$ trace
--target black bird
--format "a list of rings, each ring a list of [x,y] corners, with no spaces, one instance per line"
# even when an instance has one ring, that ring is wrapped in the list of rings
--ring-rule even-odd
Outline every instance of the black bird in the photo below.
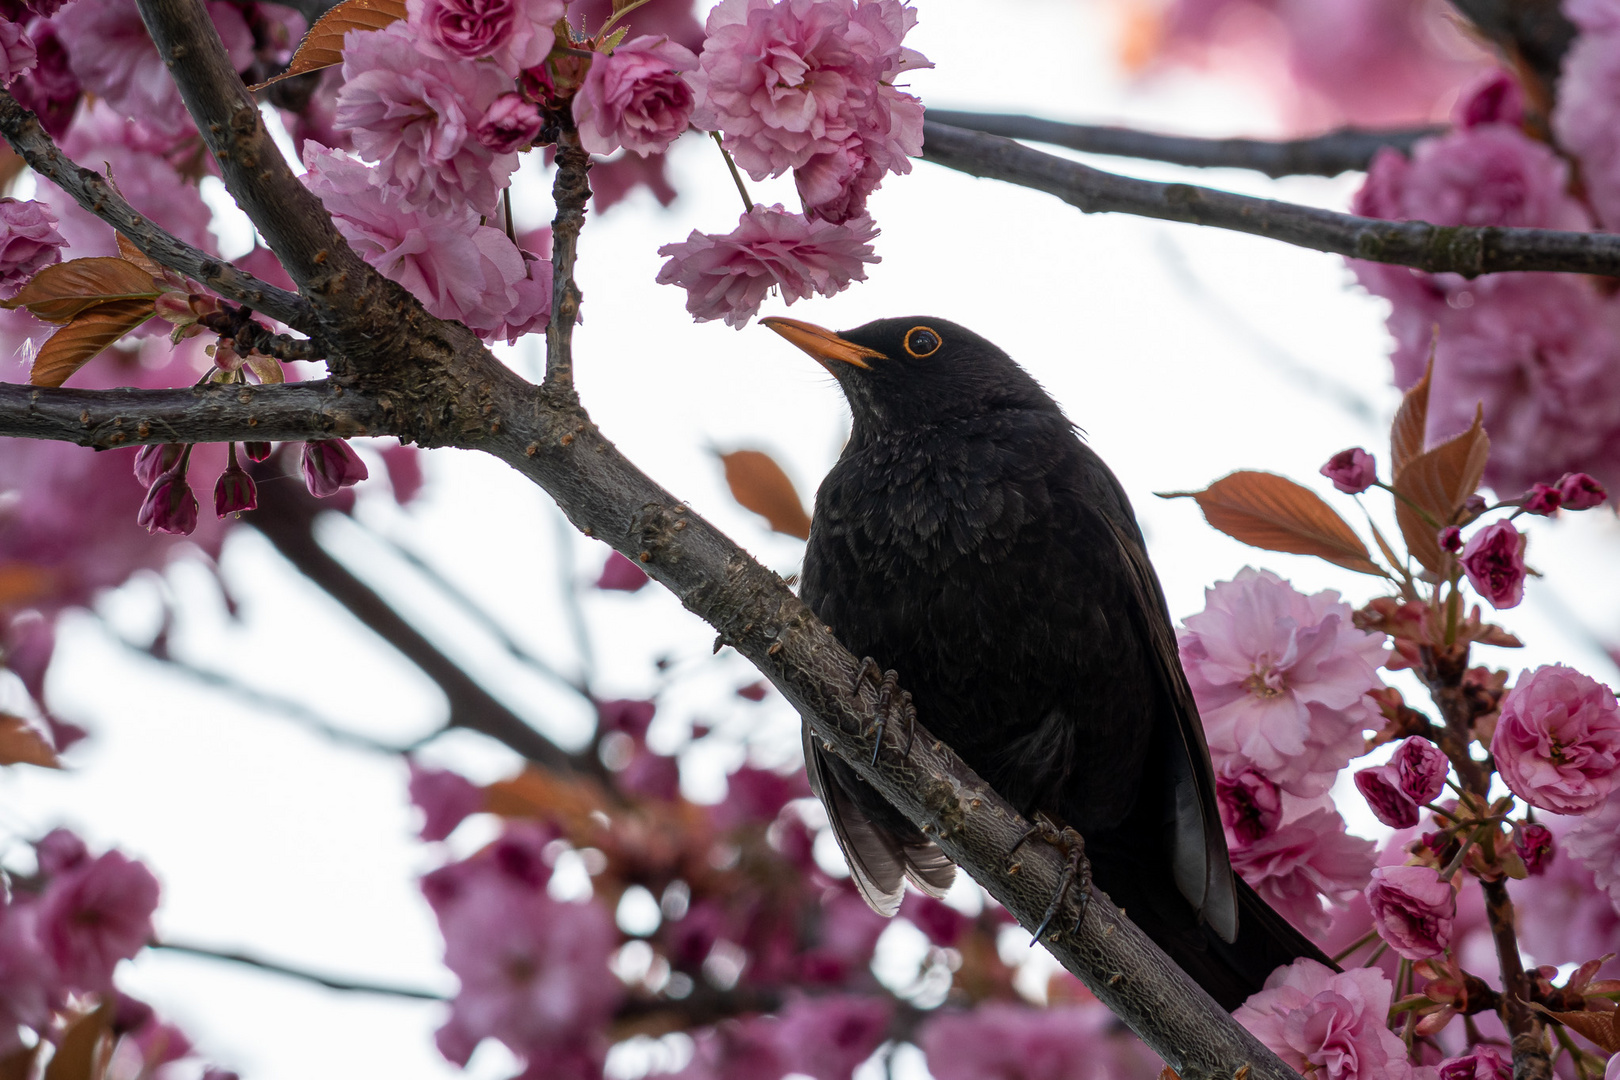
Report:
[[[1228,1010],[1259,989],[1273,968],[1301,956],[1330,961],[1232,872],[1218,813],[1213,772],[1199,716],[1179,660],[1171,619],[1127,497],[1116,478],[1032,377],[993,344],[950,321],[922,316],[879,320],[839,334],[796,320],[770,317],[763,322],[823,364],[836,378],[852,410],[853,434],[817,493],[800,595],[849,650],[896,670],[925,724],[1027,818],[1039,812],[1081,833],[1095,883]],[[905,879],[938,896],[950,886],[955,868],[932,842],[843,763],[810,739],[806,728],[806,766],[861,893],[880,914],[897,911]]]

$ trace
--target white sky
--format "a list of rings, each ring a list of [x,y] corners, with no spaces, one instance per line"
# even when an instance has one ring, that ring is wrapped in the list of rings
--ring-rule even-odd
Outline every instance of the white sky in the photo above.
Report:
[[[1199,610],[1203,588],[1249,564],[1276,569],[1307,591],[1336,587],[1360,602],[1373,581],[1312,560],[1253,551],[1212,531],[1190,501],[1161,502],[1153,491],[1195,489],[1236,468],[1260,467],[1294,476],[1358,518],[1315,472],[1329,454],[1359,443],[1383,458],[1396,393],[1389,388],[1381,305],[1354,288],[1341,259],[1244,236],[1115,216],[1087,217],[1048,196],[920,164],[872,198],[882,260],[867,282],[834,299],[794,305],[790,313],[838,329],[901,313],[943,315],[986,334],[1028,367],[1061,402],[1131,493],[1176,617]],[[253,953],[330,974],[453,991],[436,930],[413,879],[445,856],[416,841],[399,760],[348,749],[164,675],[114,642],[96,619],[66,620],[49,689],[60,715],[93,729],[63,774],[13,768],[0,777],[0,834],[36,835],[59,823],[147,860],[164,884],[161,936]],[[774,454],[808,497],[838,452],[848,421],[831,378],[768,330],[690,324],[680,290],[653,285],[659,244],[735,226],[738,198],[711,142],[688,135],[672,155],[680,201],[665,212],[644,195],[586,226],[580,271],[586,322],[575,335],[579,389],[594,418],[630,458],[782,573],[797,569],[799,542],[770,534],[726,495],[711,448],[759,447]],[[161,588],[183,607],[174,651],[310,705],[349,728],[402,744],[428,733],[441,717],[437,691],[285,566],[253,530],[237,530],[221,561],[242,620],[226,620],[208,573],[189,565],[105,597],[98,611],[130,637],[150,636]],[[921,21],[909,41],[938,65],[911,80],[925,103],[1208,134],[1274,134],[1278,124],[1264,101],[1191,74],[1133,86],[1117,72],[1107,8],[1065,0],[918,0]],[[208,960],[150,953],[123,967],[119,983],[180,1024],[207,1057],[254,1080],[387,1076],[403,1080],[459,1075],[431,1047],[441,1006],[336,992]],[[561,531],[549,499],[495,461],[469,452],[429,453],[425,495],[404,513],[382,497],[363,501],[359,520],[427,556],[535,650],[570,669],[576,653],[559,600],[560,551],[581,581],[593,578],[606,549]],[[653,737],[670,745],[693,714],[722,722],[733,748],[687,756],[687,793],[712,800],[749,741],[758,762],[783,762],[796,754],[796,720],[778,697],[747,707],[728,693],[752,676],[735,655],[704,663],[714,634],[654,587],[634,596],[586,596],[603,694],[641,695],[654,688],[651,659],[668,653],[696,672],[668,695]],[[1598,512],[1535,525],[1529,557],[1547,575],[1503,621],[1532,644],[1504,666],[1564,661],[1611,682],[1615,673],[1564,614],[1620,638],[1614,518]],[[519,667],[351,521],[332,520],[322,539],[540,729],[576,745],[590,722],[577,703]],[[1288,180],[1097,159],[1103,167],[1343,208],[1359,178]],[[488,781],[514,768],[514,756],[473,735],[440,739],[426,756]],[[1279,363],[1331,376],[1373,405],[1379,421],[1368,425],[1280,374]],[[548,185],[533,159],[520,212],[533,224],[550,216]],[[470,1075],[505,1077],[510,1061],[486,1046]],[[790,180],[751,185],[756,199],[795,204]],[[488,822],[471,821],[453,840],[463,852],[488,837]],[[1347,802],[1353,828],[1371,835],[1374,822]]]

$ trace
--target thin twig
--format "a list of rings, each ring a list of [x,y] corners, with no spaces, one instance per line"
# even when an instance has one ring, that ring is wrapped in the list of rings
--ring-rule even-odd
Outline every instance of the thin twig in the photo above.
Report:
[[[714,141],[722,156],[742,200],[745,214],[750,213],[755,205],[748,191],[732,156],[724,147],[721,133],[717,131],[711,133]]]
[[[1279,201],[1256,198],[1189,184],[1154,182],[1117,175],[1033,149],[1008,139],[925,120],[924,160],[981,177],[1001,180],[1053,194],[1086,213],[1117,212],[1248,233],[1310,249],[1434,272],[1453,272],[1468,276],[1507,271],[1549,271],[1620,276],[1620,235],[1497,227],[1442,227],[1415,221],[1385,221]]]
[[[318,985],[329,989],[427,1001],[447,1001],[449,996],[434,991],[377,982],[332,977],[243,953],[169,941],[153,941],[148,944],[152,948],[197,957],[236,964]]]
[[[932,109],[925,115],[934,122],[1008,138],[1041,142],[1089,153],[1153,160],[1200,168],[1227,167],[1257,171],[1273,178],[1295,175],[1335,176],[1347,171],[1365,170],[1377,151],[1387,146],[1409,155],[1417,141],[1444,133],[1444,127],[1430,126],[1385,131],[1345,128],[1317,136],[1285,140],[1265,140],[1246,138],[1205,138],[1160,134],[1122,127],[1063,123],[1019,114],[998,114]]]
[[[588,175],[591,158],[581,145],[570,119],[563,124],[557,143],[557,171],[553,191],[556,214],[553,223],[553,297],[551,317],[546,333],[547,361],[543,389],[561,401],[578,402],[573,383],[572,336],[582,297],[574,276],[579,234],[584,224],[586,204],[591,194]]]

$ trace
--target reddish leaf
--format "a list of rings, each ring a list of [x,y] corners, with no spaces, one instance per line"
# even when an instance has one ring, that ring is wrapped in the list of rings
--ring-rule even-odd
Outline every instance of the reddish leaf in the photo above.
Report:
[[[0,765],[28,764],[49,768],[60,768],[55,751],[41,733],[21,717],[0,712]]]
[[[35,358],[30,375],[30,384],[38,386],[57,387],[88,361],[154,315],[154,306],[151,298],[117,300],[100,304],[83,312],[46,339]]]
[[[31,1047],[24,1047],[0,1058],[0,1080],[31,1080],[34,1074],[34,1064],[40,1050],[47,1044],[43,1039]]]
[[[810,520],[792,483],[777,463],[761,451],[741,450],[719,455],[724,465],[726,481],[735,500],[745,508],[764,517],[773,531],[803,539],[809,538]]]
[[[1445,558],[1437,539],[1438,529],[1451,521],[1480,484],[1489,453],[1489,439],[1482,427],[1482,406],[1477,410],[1474,423],[1467,431],[1413,458],[1395,472],[1393,487],[1397,494],[1397,520],[1409,551],[1422,565],[1432,571],[1441,572]]]
[[[50,568],[19,561],[0,563],[0,611],[15,610],[28,606],[34,599],[48,595],[57,585],[57,573]]]
[[[1426,436],[1427,408],[1433,365],[1433,350],[1423,377],[1406,392],[1391,427],[1391,452],[1393,472],[1399,474],[1411,460],[1423,452]]]
[[[102,1052],[102,1043],[109,1033],[116,996],[110,996],[96,1010],[80,1017],[69,1025],[62,1036],[55,1053],[45,1069],[44,1080],[99,1080],[105,1073],[105,1056]]]
[[[1610,1054],[1620,1053],[1620,1012],[1571,1011],[1548,1013],[1566,1026],[1578,1032]]]
[[[1204,491],[1163,494],[1164,498],[1191,497],[1197,501],[1210,525],[1245,543],[1268,550],[1313,555],[1357,572],[1383,576],[1383,572],[1370,558],[1365,545],[1345,521],[1317,494],[1284,477],[1260,471],[1239,471],[1217,481]]]
[[[318,19],[306,34],[285,71],[249,88],[255,91],[291,77],[341,64],[344,38],[351,31],[377,31],[407,16],[405,0],[344,0]]]
[[[588,835],[595,831],[594,815],[601,815],[609,803],[598,782],[586,777],[565,777],[549,771],[530,767],[510,779],[496,782],[485,787],[485,811],[507,818],[530,818],[561,823],[573,835]]]
[[[156,279],[164,279],[170,273],[163,267],[151,259],[143,252],[125,235],[120,232],[115,235],[120,258],[136,266]]]
[[[26,307],[36,317],[49,322],[66,323],[87,309],[107,302],[139,298],[156,298],[164,289],[147,271],[127,260],[116,257],[95,257],[73,260],[47,267],[37,273],[11,300],[0,302],[6,308]]]

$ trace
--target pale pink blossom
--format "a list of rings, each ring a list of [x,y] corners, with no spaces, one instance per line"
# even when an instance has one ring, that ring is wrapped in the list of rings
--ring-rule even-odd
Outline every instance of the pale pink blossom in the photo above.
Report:
[[[724,318],[727,324],[740,329],[756,313],[770,288],[779,287],[787,305],[815,294],[831,296],[847,287],[852,280],[865,280],[864,264],[880,262],[870,243],[879,233],[868,217],[840,224],[808,221],[804,216],[785,212],[781,206],[756,206],[741,217],[738,228],[725,236],[692,232],[686,241],[662,246],[657,253],[669,257],[656,278],[660,284],[677,284],[688,291],[686,309],[698,322]]]
[[[1339,974],[1313,960],[1301,959],[1272,973],[1263,990],[1249,998],[1233,1016],[1296,1071],[1323,1080],[1411,1080],[1415,1071],[1408,1063],[1405,1044],[1386,1024],[1393,986],[1380,970],[1356,967]]]
[[[1238,874],[1277,911],[1309,935],[1326,931],[1331,919],[1323,907],[1323,899],[1340,905],[1365,887],[1375,863],[1373,842],[1348,834],[1342,817],[1334,810],[1320,808],[1282,826],[1251,844],[1232,846],[1231,861]]]
[[[1620,791],[1612,793],[1599,810],[1580,819],[1565,835],[1563,844],[1568,854],[1580,860],[1592,875],[1598,888],[1604,891],[1616,908],[1620,912]]]
[[[1579,160],[1588,195],[1606,229],[1620,228],[1620,133],[1616,133],[1613,118],[1620,105],[1620,19],[1615,18],[1614,5],[1606,0],[1567,0],[1562,9],[1580,32],[1564,56],[1557,103],[1552,114],[1552,125],[1559,142]]]
[[[1101,1004],[1067,1005],[1042,1008],[991,1000],[965,1012],[942,1012],[924,1026],[919,1044],[926,1055],[928,1071],[938,1080],[1104,1080],[1111,1077],[1152,1076],[1159,1064],[1141,1043],[1112,1036],[1117,1021]]]
[[[1475,533],[1464,547],[1459,559],[1471,586],[1496,609],[1514,608],[1522,601],[1524,581],[1527,573],[1523,552],[1527,540],[1509,520],[1495,523]]]
[[[571,103],[582,146],[593,154],[606,155],[621,147],[643,156],[665,150],[672,141],[687,130],[694,105],[693,91],[681,74],[697,67],[697,57],[685,47],[666,39],[645,35],[624,41],[609,54],[594,55],[584,81]]]
[[[0,20],[0,86],[10,87],[15,81],[35,67],[38,59],[35,43],[21,24]]]
[[[1564,665],[1549,665],[1522,673],[1503,701],[1490,747],[1499,776],[1511,791],[1533,806],[1559,814],[1583,814],[1600,806],[1620,781],[1620,709],[1610,688]]]
[[[700,69],[691,77],[699,98],[693,122],[707,130],[720,130],[739,165],[758,180],[808,164],[816,155],[833,153],[855,136],[866,156],[879,162],[880,171],[910,171],[907,159],[920,153],[922,110],[919,100],[894,88],[893,80],[905,71],[929,65],[922,56],[900,43],[917,18],[914,11],[895,0],[723,0],[709,15]]]
[[[1522,915],[1515,924],[1522,948],[1534,964],[1579,964],[1616,951],[1616,942],[1620,942],[1620,904],[1599,884],[1588,860],[1563,852],[1548,864],[1544,873],[1511,883],[1513,904]],[[1561,846],[1567,845],[1572,832],[1585,822],[1554,814],[1541,818]],[[1620,978],[1620,959],[1609,961],[1601,970],[1599,978]]]
[[[105,990],[110,988],[113,970],[119,960],[133,958],[153,937],[152,915],[158,903],[159,883],[144,866],[113,850],[52,879],[39,902],[38,934],[65,984],[81,990]]]
[[[9,197],[0,199],[0,293],[9,297],[41,268],[62,261],[60,252],[66,241],[55,227],[58,219],[49,206],[36,201],[20,201]]]
[[[412,759],[408,764],[410,773],[408,789],[411,802],[424,812],[424,822],[419,833],[421,839],[431,841],[445,840],[466,817],[483,809],[485,800],[483,790],[459,774],[452,771],[426,768]]]
[[[1351,607],[1330,590],[1307,596],[1273,573],[1246,568],[1233,579],[1206,590],[1206,610],[1187,619],[1179,636],[1181,659],[1201,713],[1217,771],[1231,775],[1252,766],[1290,793],[1305,797],[1319,795],[1331,785],[1334,775],[1362,750],[1363,729],[1379,724],[1364,695],[1383,686],[1377,670],[1383,659],[1383,635],[1363,633],[1351,624]]]
[[[1395,866],[1374,868],[1365,893],[1379,936],[1402,956],[1414,960],[1441,955],[1451,943],[1456,907],[1456,897],[1451,883],[1430,866]]]
[[[497,98],[511,89],[511,77],[495,65],[438,59],[424,55],[418,47],[420,35],[410,22],[397,22],[377,32],[351,32],[345,39],[343,71],[346,80],[338,95],[337,124],[351,130],[356,151],[369,160],[379,162],[384,183],[399,189],[402,209],[444,213],[468,207],[487,215],[517,165],[516,153],[495,153],[477,139],[477,125]]]
[[[407,0],[408,21],[418,29],[422,51],[436,58],[459,64],[487,56],[509,77],[515,77],[520,70],[541,64],[553,48],[555,23],[565,15],[565,0]]]

